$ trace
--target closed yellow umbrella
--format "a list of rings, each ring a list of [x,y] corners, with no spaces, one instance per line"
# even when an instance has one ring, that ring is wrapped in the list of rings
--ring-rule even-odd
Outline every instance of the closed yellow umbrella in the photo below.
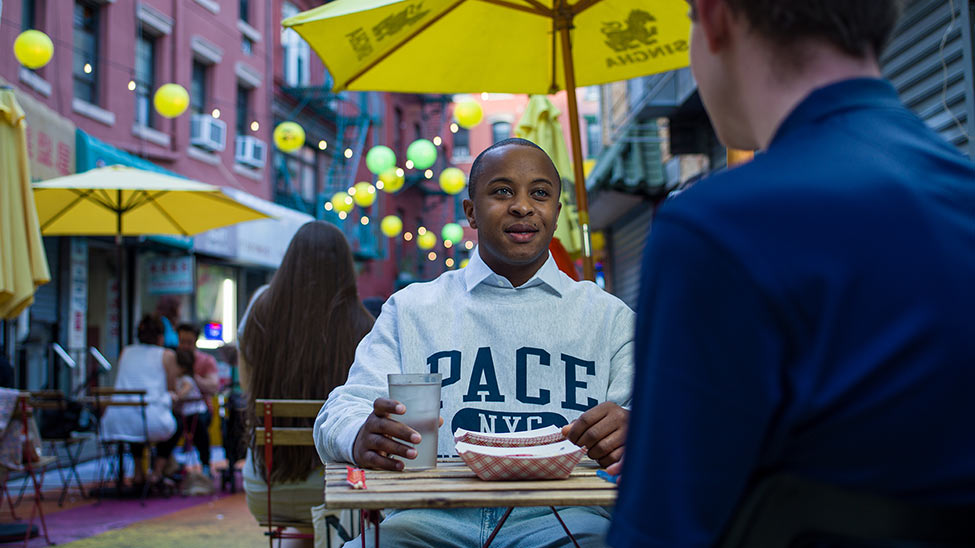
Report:
[[[338,0],[286,19],[282,24],[297,31],[319,53],[335,82],[333,89],[426,93],[493,92],[524,93],[554,93],[559,90],[629,79],[687,66],[690,22],[685,0],[463,0]],[[592,281],[594,274],[588,239],[589,220],[581,151],[581,139],[575,93],[569,93],[568,100],[573,169],[584,253],[584,276]]]
[[[35,288],[51,280],[31,191],[25,127],[25,116],[11,89],[0,88],[0,318],[9,319],[17,316],[21,311],[32,303]]]
[[[561,113],[557,107],[544,95],[532,95],[521,119],[515,129],[515,135],[529,140],[537,144],[550,156],[563,179],[572,182],[574,178],[570,156],[564,138],[562,127],[558,119]],[[582,250],[580,229],[574,200],[570,199],[570,190],[563,184],[560,200],[562,204],[555,235],[568,253],[577,256]]]

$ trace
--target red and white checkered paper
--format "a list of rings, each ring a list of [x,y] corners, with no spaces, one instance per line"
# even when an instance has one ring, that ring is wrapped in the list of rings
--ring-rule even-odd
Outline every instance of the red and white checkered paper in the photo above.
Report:
[[[525,447],[545,445],[559,442],[566,439],[559,428],[555,426],[550,426],[545,428],[506,434],[496,434],[475,432],[458,428],[454,433],[454,443],[468,443],[474,445],[497,447]]]
[[[490,454],[478,451],[478,446],[461,443],[458,447],[458,454],[480,479],[488,481],[507,480],[551,480],[567,478],[586,452],[582,449],[573,445],[562,452],[551,454],[531,454],[535,453],[552,453],[545,449],[572,443],[565,441],[545,446],[524,447],[525,453],[516,453],[501,455]]]

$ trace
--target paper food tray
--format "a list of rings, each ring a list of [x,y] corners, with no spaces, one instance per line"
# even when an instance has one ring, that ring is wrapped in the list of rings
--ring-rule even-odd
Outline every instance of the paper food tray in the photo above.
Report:
[[[484,446],[461,442],[456,444],[457,453],[480,479],[489,481],[506,480],[554,480],[567,478],[584,455],[584,450],[566,440],[556,443],[538,446],[516,447],[506,447]]]

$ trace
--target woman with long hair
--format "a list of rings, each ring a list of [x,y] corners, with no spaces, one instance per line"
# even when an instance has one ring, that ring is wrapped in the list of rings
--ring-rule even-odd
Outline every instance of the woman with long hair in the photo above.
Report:
[[[246,313],[246,323],[240,345],[239,366],[241,385],[247,395],[249,449],[244,470],[244,482],[249,509],[260,522],[267,518],[267,486],[265,482],[263,452],[254,448],[255,399],[304,399],[324,402],[333,388],[345,382],[358,343],[370,330],[374,321],[359,300],[351,251],[341,231],[330,223],[315,221],[303,225],[294,236],[269,286],[254,300]],[[322,464],[315,448],[310,447],[274,447],[271,478],[273,519],[305,522],[311,520],[310,507],[322,504]],[[295,419],[292,426],[312,426],[312,418],[302,423]]]

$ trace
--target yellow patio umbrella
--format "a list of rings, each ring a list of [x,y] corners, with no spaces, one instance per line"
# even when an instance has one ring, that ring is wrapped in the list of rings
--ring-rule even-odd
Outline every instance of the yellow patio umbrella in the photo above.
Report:
[[[220,187],[151,171],[116,165],[112,165],[33,184],[36,205],[42,232],[46,235],[92,235],[115,236],[120,269],[123,264],[121,238],[127,235],[177,235],[190,236],[212,229],[269,216],[230,197]],[[119,301],[119,317],[121,317],[121,301]],[[119,337],[119,356],[122,343]]]
[[[618,81],[684,67],[688,64],[689,17],[685,0],[459,0],[337,0],[286,19],[282,25],[295,29],[319,53],[335,82],[333,89],[426,93],[493,92],[553,94],[559,90]],[[594,275],[588,235],[589,219],[581,152],[581,139],[575,93],[568,93],[573,168],[584,252],[584,276],[592,281]]]
[[[115,165],[36,183],[33,187],[41,229],[45,235],[113,235],[117,237],[128,235],[178,235],[189,236],[213,229],[245,221],[264,218],[268,216],[232,198],[223,192],[220,187],[151,171]]]
[[[574,179],[570,156],[565,143],[562,127],[558,119],[561,113],[557,107],[544,95],[532,95],[521,119],[515,129],[515,135],[529,140],[539,145],[552,159],[563,180],[571,183]],[[582,250],[580,229],[574,200],[570,199],[570,190],[563,185],[560,200],[562,204],[555,235],[568,253],[577,256]]]
[[[21,311],[32,303],[35,289],[50,280],[49,270],[39,229],[38,220],[30,187],[30,178],[25,127],[25,115],[10,88],[0,88],[0,319],[15,318]]]

